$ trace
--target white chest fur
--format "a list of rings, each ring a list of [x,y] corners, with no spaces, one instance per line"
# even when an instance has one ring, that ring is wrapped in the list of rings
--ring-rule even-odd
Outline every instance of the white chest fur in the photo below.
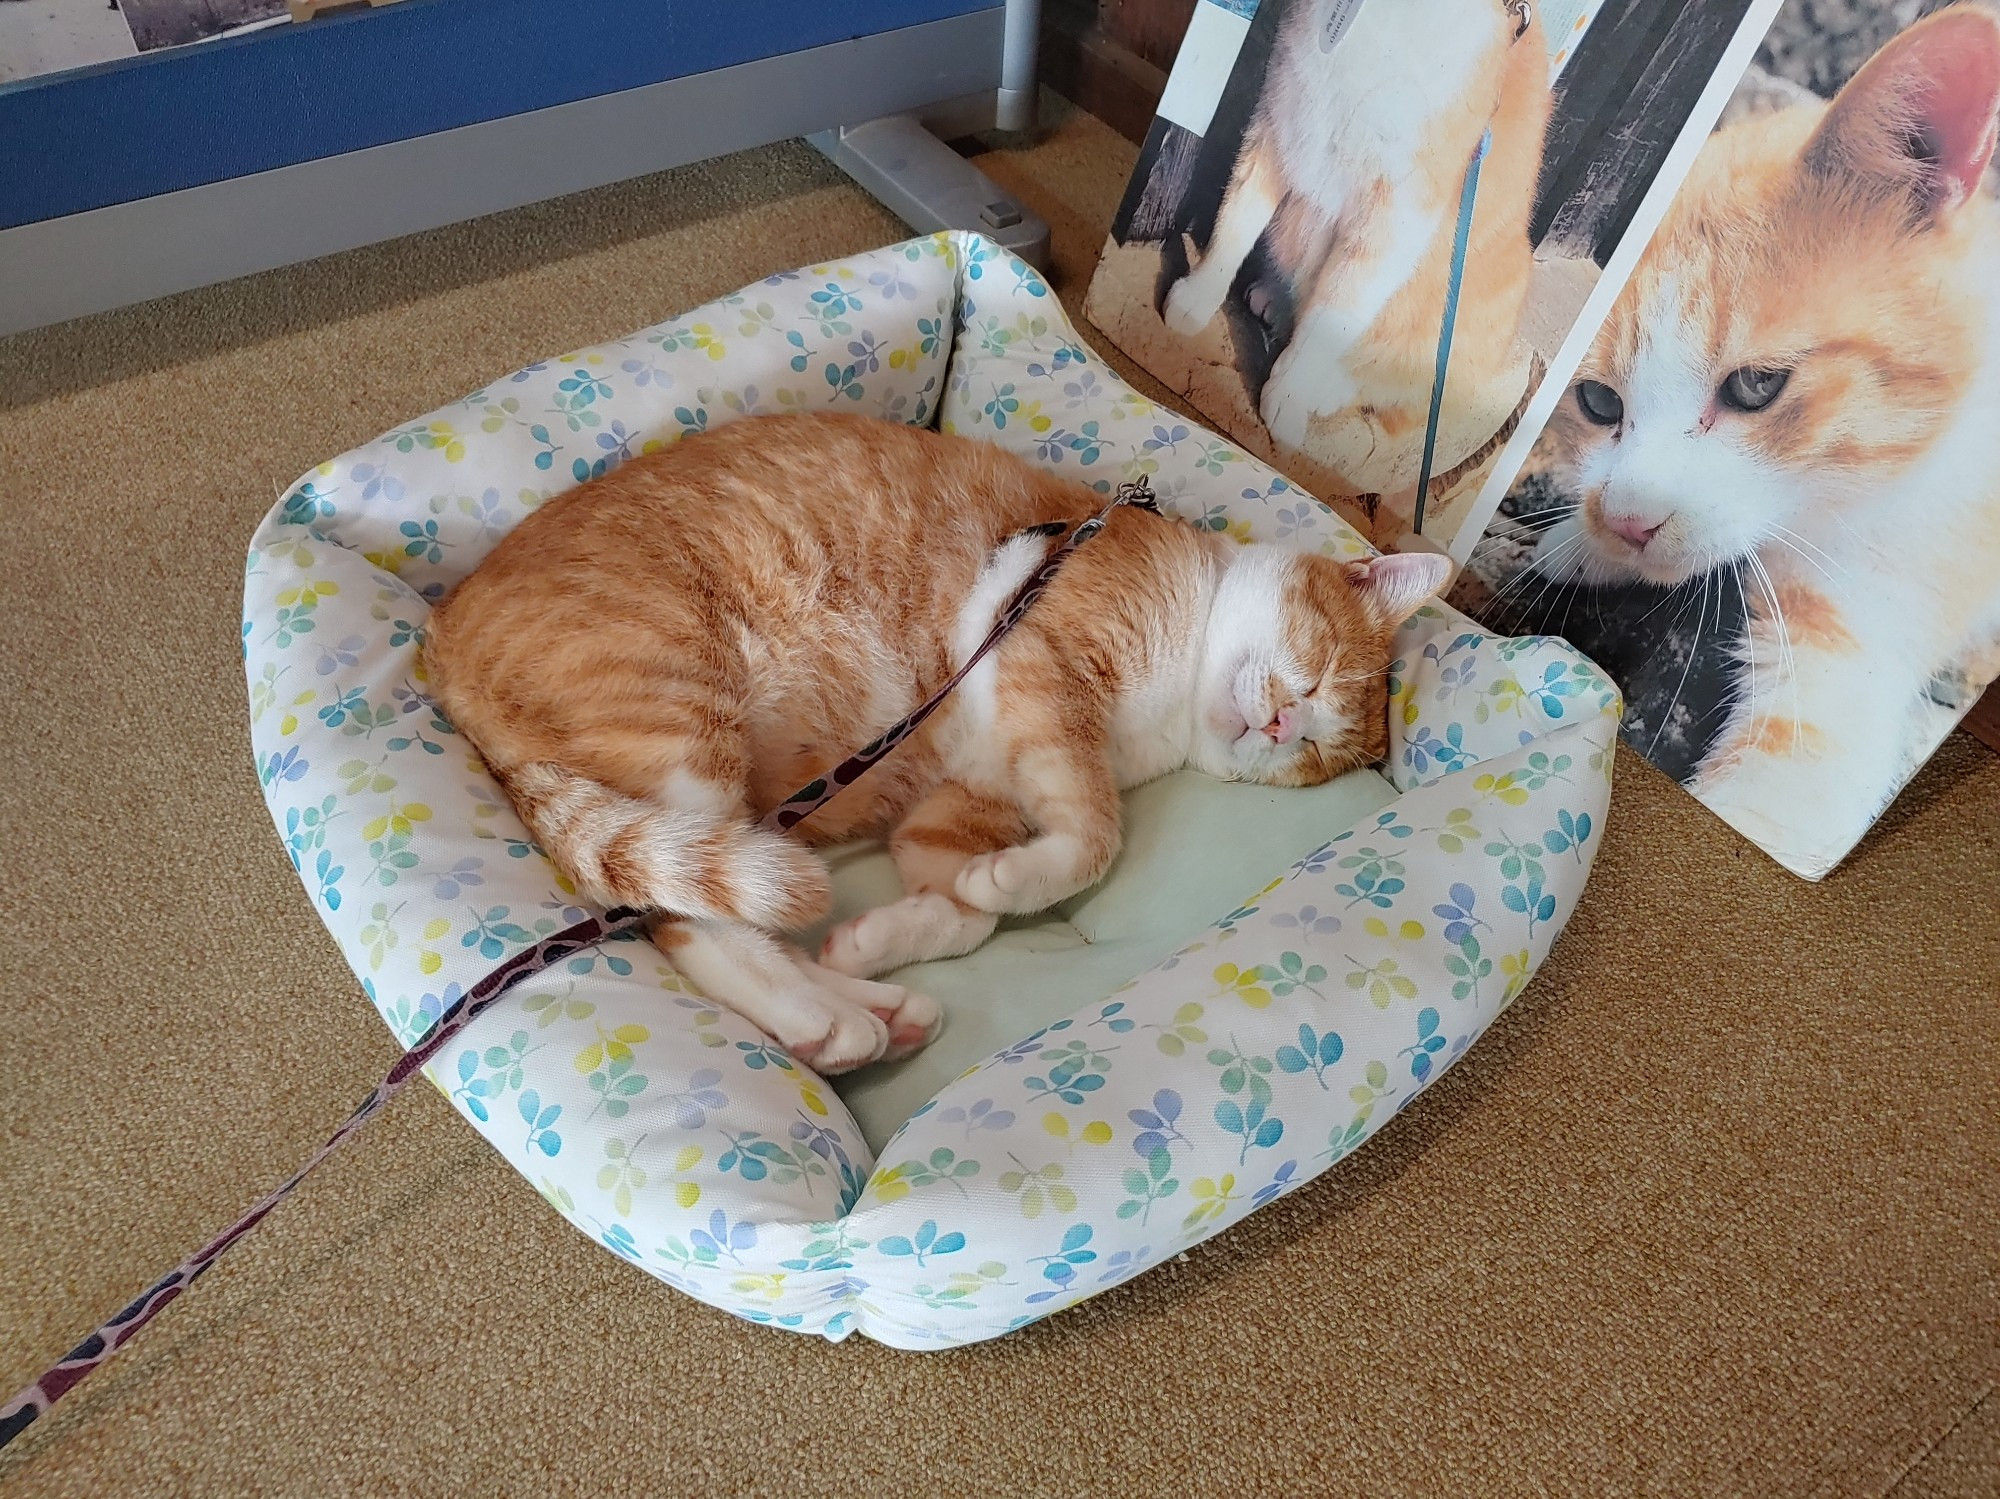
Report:
[[[1204,568],[1200,576],[1186,579],[1161,610],[1157,623],[1130,658],[1110,712],[1108,756],[1114,778],[1122,790],[1187,765],[1194,738],[1206,626],[1220,569]],[[1004,759],[1007,736],[998,732],[1003,709],[997,690],[1003,646],[981,662],[959,687],[940,743],[954,773],[976,784],[1003,785],[1009,775]],[[965,661],[990,630],[995,620],[1053,543],[1031,536],[1012,539],[993,554],[959,613],[952,637],[954,661]]]
[[[1477,84],[1481,61],[1510,23],[1496,0],[1376,0],[1361,7],[1337,47],[1324,51],[1319,40],[1335,0],[1300,6],[1277,41],[1265,110],[1290,185],[1334,214],[1381,178],[1398,184],[1411,178],[1438,111],[1455,106],[1464,92]]]

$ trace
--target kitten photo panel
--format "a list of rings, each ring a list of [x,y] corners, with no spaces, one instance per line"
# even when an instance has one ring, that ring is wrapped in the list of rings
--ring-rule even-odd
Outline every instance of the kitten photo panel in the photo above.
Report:
[[[1789,869],[1819,879],[1841,861],[1993,679],[2000,658],[2000,242],[2000,12],[1983,0],[1854,0],[1840,5],[1785,0],[1604,318],[1515,442],[1521,462],[1494,473],[1456,550],[1469,562],[1453,600],[1492,626],[1563,635],[1601,664],[1626,691],[1625,739]]]

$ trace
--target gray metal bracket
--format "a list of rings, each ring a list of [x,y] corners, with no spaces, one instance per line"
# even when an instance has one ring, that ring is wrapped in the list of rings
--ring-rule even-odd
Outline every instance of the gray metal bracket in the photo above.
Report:
[[[1051,232],[1044,221],[931,133],[916,114],[896,114],[810,135],[808,140],[901,219],[921,233],[949,229],[979,231],[1038,268],[1047,268]],[[1033,129],[1037,115],[1037,61],[1041,0],[1004,0],[999,87],[995,93],[978,98],[943,101],[922,113],[936,124],[949,120],[954,127],[978,115],[977,127],[1016,131]]]
[[[900,114],[813,134],[807,139],[895,214],[920,233],[950,229],[979,231],[1038,268],[1047,267],[1051,232],[1044,221],[926,129],[916,115]]]

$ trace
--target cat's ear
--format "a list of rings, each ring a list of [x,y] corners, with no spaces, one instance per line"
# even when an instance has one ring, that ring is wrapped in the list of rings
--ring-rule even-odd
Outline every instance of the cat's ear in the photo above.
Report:
[[[1865,192],[1871,199],[1900,201],[1917,227],[1943,222],[1978,190],[2000,135],[2000,16],[1980,6],[1965,3],[1934,14],[1887,42],[1839,92],[1805,150],[1804,168],[1816,177]]]
[[[1449,558],[1429,552],[1389,553],[1346,564],[1347,579],[1371,612],[1388,625],[1399,624],[1446,586],[1453,568]]]

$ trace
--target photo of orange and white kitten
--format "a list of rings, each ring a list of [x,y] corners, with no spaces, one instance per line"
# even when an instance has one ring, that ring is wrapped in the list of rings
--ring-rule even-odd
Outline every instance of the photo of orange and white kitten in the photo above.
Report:
[[[978,947],[1004,914],[1038,912],[1098,881],[1121,846],[1120,790],[1184,767],[1268,785],[1317,785],[1386,753],[1386,675],[1396,626],[1444,583],[1446,560],[1421,554],[1345,562],[1268,545],[1244,546],[1168,517],[1123,509],[1067,562],[1033,610],[919,731],[789,837],[758,827],[766,811],[910,713],[962,663],[1061,531],[1097,512],[1105,497],[980,442],[863,418],[828,414],[744,418],[646,455],[550,501],[513,530],[432,615],[424,657],[437,702],[476,746],[539,843],[590,900],[660,910],[653,940],[710,999],[735,1009],[824,1074],[917,1050],[941,1023],[935,1002],[875,976]],[[827,913],[829,872],[810,846],[887,836],[906,895],[838,927],[814,956],[785,939]]]
[[[1384,493],[1414,486],[1432,383],[1460,196],[1468,165],[1489,128],[1492,143],[1482,163],[1450,370],[1453,405],[1477,410],[1488,433],[1502,425],[1527,387],[1530,357],[1515,340],[1533,263],[1527,228],[1550,108],[1547,54],[1533,7],[1522,0],[1428,0],[1425,4],[1298,0],[1281,20],[1263,87],[1208,242],[1164,298],[1163,321],[1178,334],[1197,336],[1214,320],[1251,251],[1267,232],[1294,309],[1292,329],[1257,398],[1261,418],[1281,450],[1309,450],[1327,461],[1347,494]]]
[[[1962,0],[1893,35],[1832,97],[1744,115],[1711,136],[1550,424],[1554,480],[1572,512],[1542,536],[1532,566],[1544,584],[1675,586],[1731,578],[1742,591],[1742,629],[1709,649],[1725,654],[1734,679],[1723,718],[1686,782],[1704,803],[1801,873],[1821,875],[1855,843],[1969,699],[1939,704],[1939,678],[1973,693],[1994,675],[2000,638],[2000,211],[1988,175],[2000,129],[2000,13]],[[1575,610],[1575,641],[1592,650],[1586,606]]]

